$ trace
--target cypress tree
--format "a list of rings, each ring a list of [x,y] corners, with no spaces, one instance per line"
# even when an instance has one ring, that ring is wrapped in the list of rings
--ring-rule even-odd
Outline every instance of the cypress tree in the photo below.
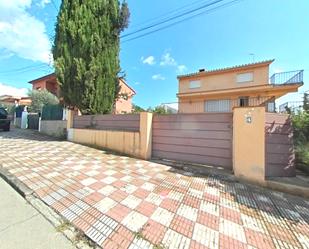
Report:
[[[120,34],[128,25],[129,11],[126,1],[120,4],[118,0],[63,0],[60,9],[57,19],[55,39],[53,49],[55,71],[60,87],[62,96],[65,103],[71,107],[76,107],[84,114],[103,114],[112,112],[114,102],[119,92],[118,77],[120,70],[119,56]]]

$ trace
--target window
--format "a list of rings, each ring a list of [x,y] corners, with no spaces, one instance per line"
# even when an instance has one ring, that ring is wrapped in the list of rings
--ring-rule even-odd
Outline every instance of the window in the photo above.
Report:
[[[251,71],[250,73],[246,73],[238,74],[237,77],[237,83],[252,82],[253,80],[253,74]]]
[[[268,102],[267,105],[268,112],[275,112],[275,103],[273,102]]]
[[[205,112],[230,112],[231,110],[230,100],[208,100],[210,101],[205,101]]]
[[[196,80],[194,81],[190,81],[189,89],[190,88],[191,89],[200,88],[201,84],[200,80]]]
[[[249,97],[240,97],[239,100],[239,105],[240,107],[244,107],[249,106]]]

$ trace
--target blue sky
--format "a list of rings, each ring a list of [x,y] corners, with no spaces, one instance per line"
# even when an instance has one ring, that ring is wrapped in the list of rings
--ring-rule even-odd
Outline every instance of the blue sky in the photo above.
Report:
[[[127,82],[138,92],[133,102],[144,107],[153,106],[163,103],[177,101],[176,95],[178,87],[176,78],[178,74],[196,71],[200,68],[212,69],[230,66],[268,59],[276,59],[271,68],[271,73],[301,69],[305,69],[305,84],[299,91],[309,90],[309,20],[308,16],[309,8],[309,0],[240,0],[235,4],[192,19],[148,36],[121,44],[121,67],[126,73]],[[49,53],[54,30],[54,25],[60,0],[54,0],[55,5],[49,0],[0,0],[0,95],[6,92],[26,92],[15,88],[30,88],[27,82],[52,71],[47,64],[51,61]],[[123,34],[129,33],[141,27],[150,19],[160,16],[183,6],[197,2],[192,0],[164,0],[148,1],[128,0],[131,13],[130,27]],[[301,99],[301,94],[290,94],[280,99],[281,104],[287,100],[297,100]]]

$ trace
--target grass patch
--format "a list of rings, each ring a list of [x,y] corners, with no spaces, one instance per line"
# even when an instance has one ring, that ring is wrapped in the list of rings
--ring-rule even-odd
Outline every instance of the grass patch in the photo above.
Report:
[[[134,232],[134,237],[138,239],[139,241],[139,239],[143,239],[146,240],[146,239],[142,233],[142,230],[141,230],[137,232]]]
[[[72,226],[70,222],[66,221],[63,222],[59,225],[56,227],[56,231],[58,232],[62,232],[61,233],[68,229]]]
[[[155,245],[154,244],[153,249],[165,249],[165,247],[161,244],[157,244],[159,245]]]

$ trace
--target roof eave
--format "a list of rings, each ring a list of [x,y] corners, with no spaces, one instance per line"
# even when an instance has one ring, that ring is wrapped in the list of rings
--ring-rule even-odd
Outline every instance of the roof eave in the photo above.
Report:
[[[190,77],[203,76],[209,74],[216,74],[220,73],[225,72],[248,68],[248,69],[257,67],[262,66],[270,65],[276,59],[270,59],[272,60],[267,60],[259,62],[247,64],[240,65],[218,69],[210,70],[209,71],[197,72],[189,74],[183,75],[179,75],[178,74],[177,79],[190,78]]]

